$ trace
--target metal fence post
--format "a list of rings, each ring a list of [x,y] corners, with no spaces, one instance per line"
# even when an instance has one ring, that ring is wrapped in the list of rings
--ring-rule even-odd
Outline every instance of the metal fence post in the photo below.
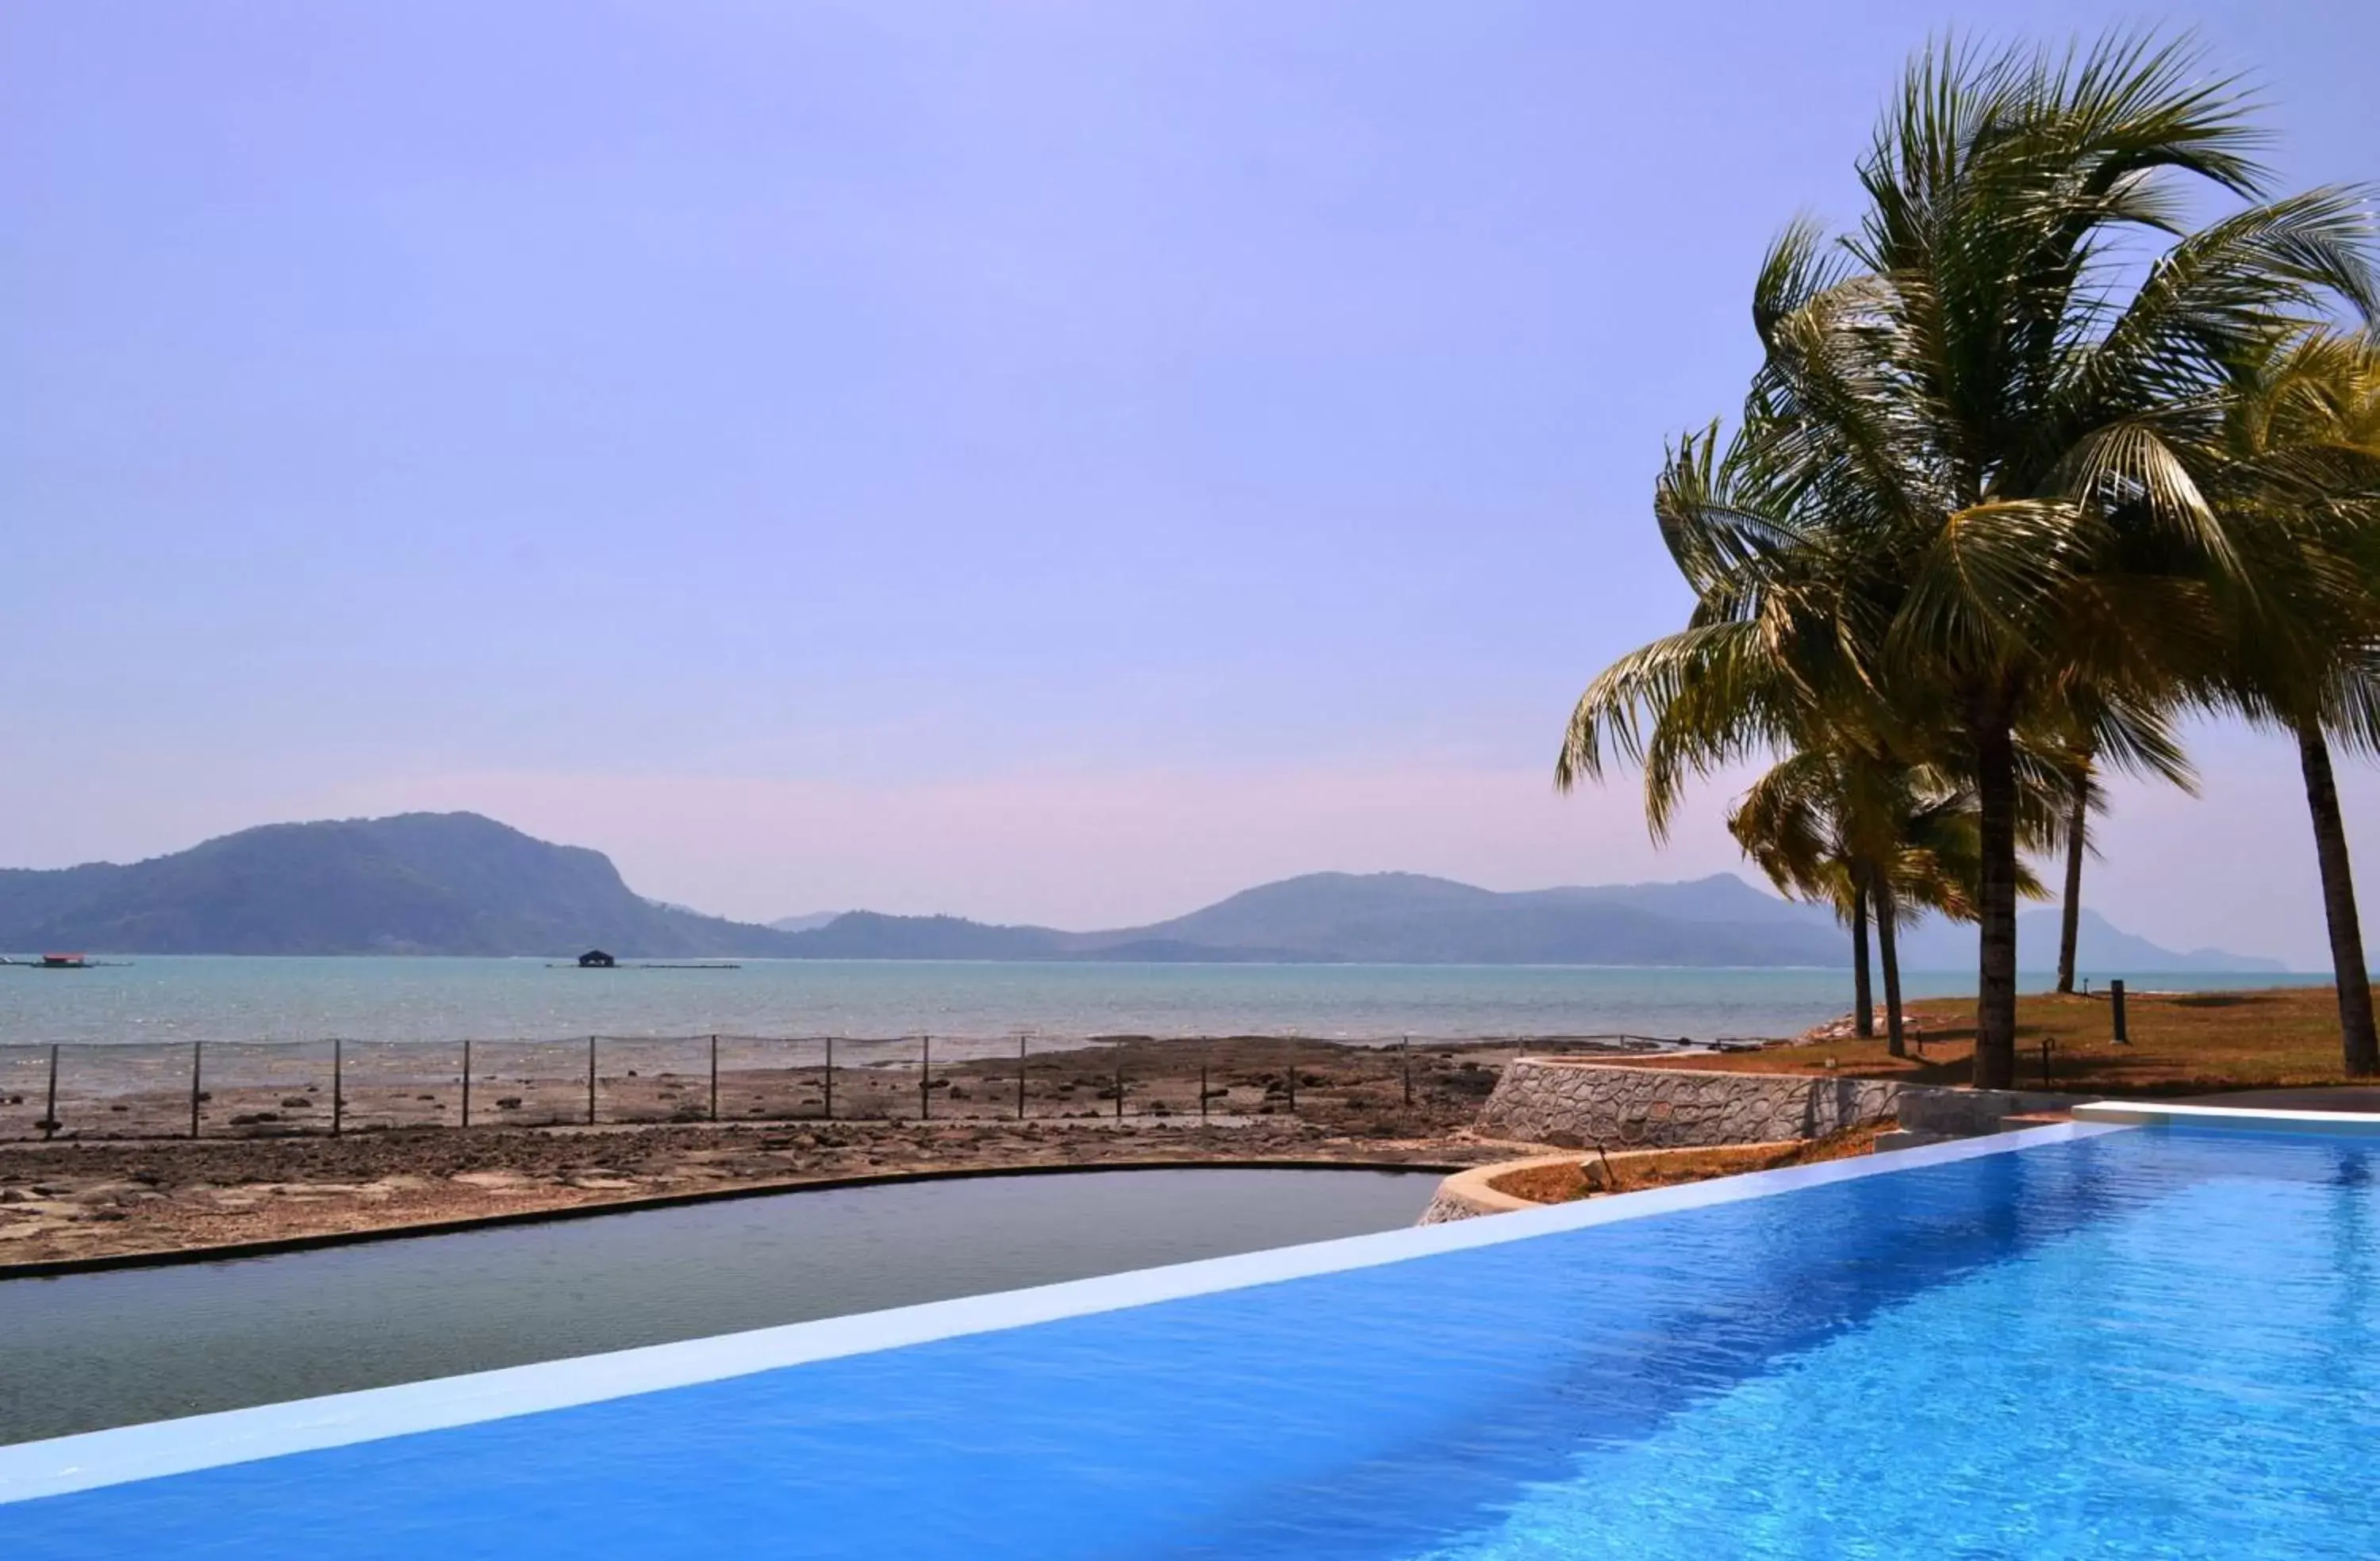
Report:
[[[2046,1090],[2050,1087],[2052,1081],[2052,1063],[2051,1059],[2052,1042],[2050,1038],[2045,1036],[2040,1044],[2043,1083]]]
[[[340,1137],[343,1131],[343,1039],[334,1037],[334,1076],[332,1137]]]
[[[470,1124],[472,1056],[472,1042],[467,1038],[463,1044],[463,1056],[461,1087],[461,1114],[460,1126],[467,1129]]]
[[[710,1036],[709,1059],[709,1092],[710,1119],[715,1123],[719,1119],[719,1067],[718,1063],[719,1037],[714,1034]]]
[[[190,1122],[189,1136],[195,1140],[200,1135],[201,1079],[202,1068],[202,1041],[193,1041],[190,1094]]]
[[[589,1035],[588,1045],[587,1091],[587,1125],[594,1125],[597,1119],[597,1037]]]
[[[1203,1121],[1208,1115],[1208,1092],[1209,1055],[1208,1049],[1202,1046],[1199,1073],[1199,1089],[1198,1110]]]
[[[56,1103],[59,1059],[59,1047],[55,1043],[50,1047],[46,1101],[42,1126],[45,1139],[54,1137],[58,1126]]]
[[[1123,1047],[1122,1042],[1118,1042],[1115,1050],[1114,1083],[1115,1098],[1115,1119],[1121,1120],[1124,1114]]]
[[[833,1038],[831,1035],[825,1038],[825,1054],[823,1096],[824,1119],[831,1121],[834,1119],[832,1088],[833,1084]]]
[[[1409,1109],[1414,1105],[1414,1098],[1409,1035],[1400,1039],[1401,1062],[1402,1073],[1402,1094],[1404,1106]]]
[[[1017,1085],[1016,1112],[1017,1119],[1021,1121],[1026,1119],[1026,1085],[1028,1036],[1019,1034],[1019,1071]]]
[[[920,1117],[920,1120],[930,1119],[930,1035],[921,1035]]]
[[[1292,1036],[1287,1044],[1288,1059],[1286,1091],[1287,1095],[1287,1107],[1290,1114],[1295,1115],[1297,1111],[1296,1099],[1297,1077],[1297,1056],[1294,1046],[1295,1037]]]
[[[2114,1043],[2121,1045],[2129,1045],[2126,1000],[2126,983],[2120,978],[2108,982]]]

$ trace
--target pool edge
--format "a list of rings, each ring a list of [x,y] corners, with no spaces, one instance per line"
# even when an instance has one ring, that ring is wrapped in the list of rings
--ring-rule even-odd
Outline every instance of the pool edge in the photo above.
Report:
[[[2350,1137],[2380,1137],[2380,1115],[2270,1107],[2189,1105],[2185,1103],[2108,1100],[2078,1105],[2070,1113],[2078,1121],[2152,1128],[2183,1128],[2217,1131],[2296,1132]]]
[[[1847,1159],[1753,1173],[1476,1219],[1314,1242],[1020,1289],[97,1431],[0,1447],[0,1505],[626,1398],[830,1360],[1520,1240],[2130,1131],[2132,1123],[2075,1121]]]

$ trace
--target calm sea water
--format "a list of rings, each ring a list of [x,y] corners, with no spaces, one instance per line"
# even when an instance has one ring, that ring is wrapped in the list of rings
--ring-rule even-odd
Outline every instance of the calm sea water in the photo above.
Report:
[[[1002,1037],[1026,1031],[1055,1039],[1101,1035],[1288,1034],[1345,1039],[1617,1034],[1694,1038],[1789,1035],[1848,1011],[1852,994],[1848,971],[1802,969],[1111,964],[750,961],[735,969],[582,971],[524,959],[147,957],[77,973],[0,967],[0,1044],[324,1039],[412,1041],[702,1035]],[[2268,985],[2318,977],[2213,975],[2138,980],[2139,988]],[[1905,983],[1912,998],[1972,992],[1972,974],[1912,973]]]

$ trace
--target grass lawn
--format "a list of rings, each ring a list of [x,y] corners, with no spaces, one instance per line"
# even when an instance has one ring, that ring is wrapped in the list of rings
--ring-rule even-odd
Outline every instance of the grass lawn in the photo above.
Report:
[[[2335,994],[2328,986],[2160,995],[2131,993],[2127,1005],[2131,1046],[2112,1044],[2110,1004],[2105,996],[2026,995],[2020,998],[2018,1083],[2020,1088],[2044,1088],[2042,1042],[2049,1041],[2048,1087],[2065,1091],[2151,1096],[2212,1093],[2221,1090],[2344,1084]],[[1752,1053],[1677,1060],[1672,1066],[1754,1072],[1817,1073],[1832,1071],[1844,1075],[1962,1084],[1969,1082],[1973,1000],[1947,998],[1911,1003],[1905,1010],[1920,1026],[1911,1038],[1923,1058],[1890,1059],[1882,1039],[1801,1042]]]

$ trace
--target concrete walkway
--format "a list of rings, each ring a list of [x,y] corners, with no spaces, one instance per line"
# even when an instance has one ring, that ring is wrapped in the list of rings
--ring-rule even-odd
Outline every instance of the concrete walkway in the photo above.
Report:
[[[2325,1086],[2240,1091],[2187,1097],[2186,1104],[2373,1114],[2380,1114],[2380,1085]]]

